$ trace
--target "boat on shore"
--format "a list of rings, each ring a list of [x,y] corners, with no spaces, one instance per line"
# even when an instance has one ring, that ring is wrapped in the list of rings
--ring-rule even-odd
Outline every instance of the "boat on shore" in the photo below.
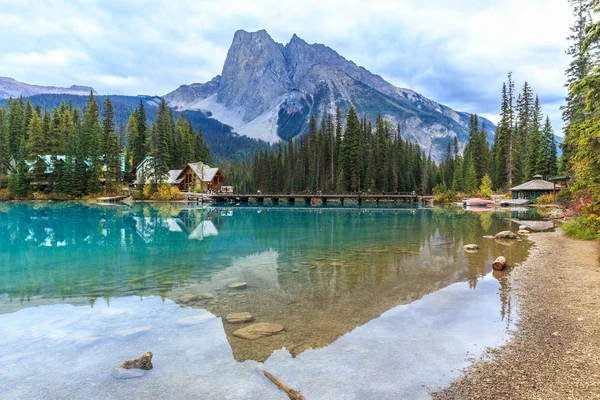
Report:
[[[486,207],[495,205],[494,201],[478,198],[471,198],[469,199],[464,199],[463,202],[463,206],[474,207]]]

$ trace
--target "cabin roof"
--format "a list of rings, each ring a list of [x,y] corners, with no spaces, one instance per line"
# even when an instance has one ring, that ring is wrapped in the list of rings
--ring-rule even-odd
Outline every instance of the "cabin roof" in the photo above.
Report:
[[[530,181],[514,187],[509,190],[514,191],[552,191],[554,188],[554,184],[550,182],[546,181],[542,179],[534,179]]]
[[[553,181],[566,180],[570,178],[569,176],[563,175],[556,175],[558,176],[553,176],[546,179],[549,181]]]
[[[170,170],[168,174],[169,174],[168,181],[169,184],[177,184],[179,183],[184,179],[182,178],[177,179],[183,170]]]
[[[217,167],[212,168],[205,164],[201,162],[197,162],[195,163],[191,163],[187,164],[197,176],[205,182],[211,182],[219,170]],[[183,172],[183,170],[179,173]]]

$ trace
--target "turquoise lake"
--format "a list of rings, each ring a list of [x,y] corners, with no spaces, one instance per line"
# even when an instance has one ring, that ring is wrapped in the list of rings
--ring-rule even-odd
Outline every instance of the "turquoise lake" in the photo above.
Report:
[[[152,204],[0,203],[0,398],[89,399],[151,398],[164,399],[284,399],[288,398],[260,374],[265,369],[310,399],[366,399],[429,398],[429,393],[447,385],[488,346],[498,346],[507,339],[517,317],[507,272],[491,273],[491,262],[501,254],[514,266],[524,260],[532,243],[525,239],[511,242],[482,238],[518,226],[503,212],[474,213],[457,208],[261,206],[200,206],[177,203]],[[256,322],[280,323],[285,330],[272,336],[250,341],[232,333],[252,323],[231,324],[223,317],[234,312],[249,312]],[[148,350],[154,353],[154,369],[137,378],[118,379],[113,370],[127,359],[136,358]],[[464,252],[463,244],[478,243],[478,252]],[[244,283],[243,289],[231,288],[235,283]]]

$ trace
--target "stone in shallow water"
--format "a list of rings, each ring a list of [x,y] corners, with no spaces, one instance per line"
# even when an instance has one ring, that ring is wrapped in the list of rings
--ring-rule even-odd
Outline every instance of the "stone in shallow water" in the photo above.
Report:
[[[179,303],[187,304],[202,300],[214,298],[210,295],[205,293],[199,293],[197,294],[193,294],[185,295],[181,296],[178,300]]]
[[[527,230],[520,230],[516,233],[519,235],[528,235],[530,232]]]
[[[191,326],[200,324],[205,322],[214,318],[214,316],[210,314],[205,314],[201,315],[193,316],[179,319],[176,321],[177,325],[182,326]]]
[[[147,371],[140,369],[127,369],[118,367],[113,370],[111,374],[114,378],[119,379],[126,379],[139,378],[144,376],[147,372]]]
[[[272,323],[256,323],[234,331],[233,335],[249,340],[253,340],[258,339],[264,337],[270,336],[283,330],[284,328],[283,326],[278,324]]]
[[[504,231],[497,233],[495,236],[496,239],[516,239],[519,237],[514,232],[510,231]]]
[[[235,282],[227,286],[231,289],[246,289],[248,286],[249,285],[245,282]]]
[[[488,239],[493,239],[496,237],[492,235],[486,235],[484,236],[483,237],[483,238]]]
[[[124,339],[131,339],[131,338],[139,336],[145,333],[150,330],[150,327],[142,327],[138,328],[133,328],[114,332],[113,336],[117,338]]]
[[[232,323],[240,323],[249,322],[253,320],[254,319],[252,315],[250,313],[246,312],[240,312],[238,313],[231,313],[226,315],[226,318],[227,322]]]
[[[479,248],[480,247],[476,244],[466,244],[468,245],[464,245],[463,248],[466,251],[477,251]]]

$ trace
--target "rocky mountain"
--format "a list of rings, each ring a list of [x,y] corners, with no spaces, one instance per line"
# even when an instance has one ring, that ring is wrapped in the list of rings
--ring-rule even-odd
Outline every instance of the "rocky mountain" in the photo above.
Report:
[[[80,95],[82,96],[87,95],[94,90],[90,87],[74,85],[68,88],[55,87],[51,86],[41,86],[28,84],[20,82],[12,78],[4,77],[0,77],[0,99],[17,98],[21,96],[25,97],[29,97],[41,94],[60,94]],[[97,94],[95,90],[93,94]]]
[[[222,73],[209,82],[184,85],[165,96],[170,105],[181,110],[204,110],[220,121],[231,126],[240,134],[273,142],[306,133],[308,119],[313,115],[319,118],[328,113],[333,114],[338,106],[344,115],[352,104],[360,115],[366,114],[367,118],[374,121],[379,112],[389,121],[400,124],[403,136],[417,142],[426,150],[431,148],[433,157],[439,158],[445,153],[448,142],[456,136],[462,144],[469,138],[467,128],[469,114],[452,110],[411,90],[397,87],[340,55],[330,48],[321,44],[309,44],[294,34],[289,43],[285,45],[275,42],[265,30],[250,32],[240,30],[235,33],[223,67]],[[491,135],[496,128],[489,120],[481,119]]]

